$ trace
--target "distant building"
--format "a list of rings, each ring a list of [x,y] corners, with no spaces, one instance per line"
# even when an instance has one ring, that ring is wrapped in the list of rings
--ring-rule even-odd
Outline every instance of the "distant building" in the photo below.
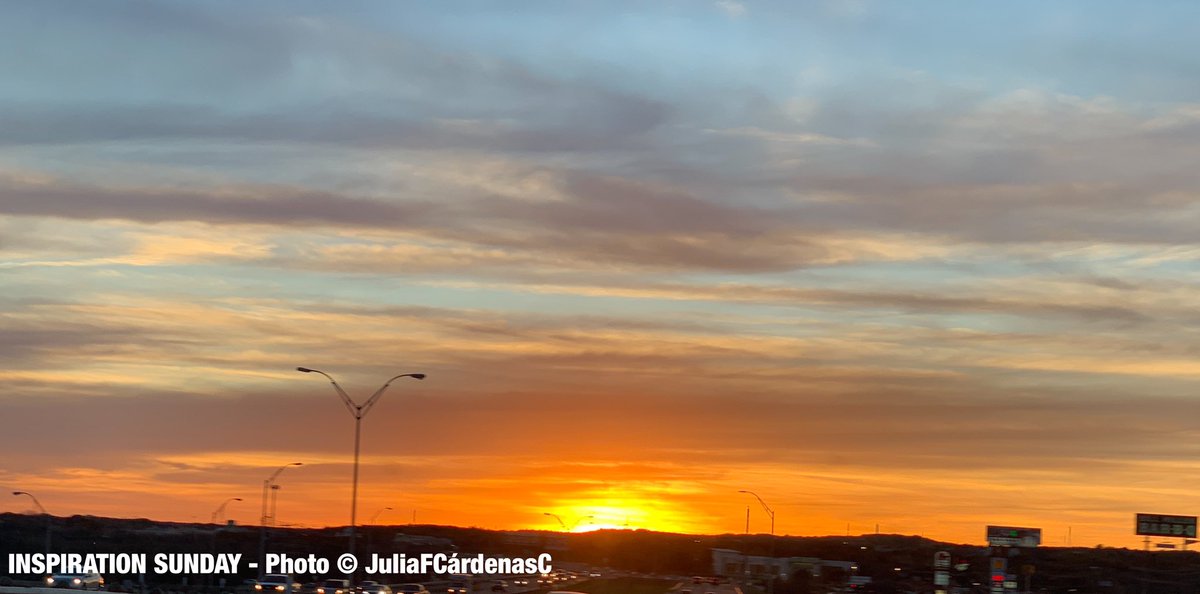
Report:
[[[444,538],[420,535],[412,535],[397,533],[393,540],[393,544],[401,546],[437,548],[451,548],[454,542],[449,539]]]
[[[531,531],[520,531],[505,534],[504,543],[510,546],[518,546],[528,548],[534,548],[549,551],[565,551],[569,548],[566,536],[560,533],[554,533]]]
[[[542,541],[542,534],[530,531],[519,531],[517,532],[509,532],[504,535],[504,542],[508,545],[528,547],[538,547]]]
[[[859,568],[856,562],[826,560],[809,557],[775,557],[750,555],[731,549],[712,548],[711,551],[714,574],[728,577],[758,577],[763,578],[775,576],[786,580],[799,571],[806,571],[815,576],[820,576],[823,568],[838,568],[852,575]]]

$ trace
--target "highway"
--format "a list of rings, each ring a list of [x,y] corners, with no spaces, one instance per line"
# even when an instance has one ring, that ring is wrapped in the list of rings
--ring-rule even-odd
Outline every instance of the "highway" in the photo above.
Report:
[[[741,594],[741,590],[731,583],[726,583],[718,585],[708,584],[693,584],[690,580],[679,584],[678,589],[672,590],[672,594]]]
[[[596,580],[582,579],[555,584],[551,586],[532,584],[528,586],[515,586],[512,578],[501,578],[507,583],[506,594],[519,594],[537,591],[550,591],[554,590],[571,591],[583,591],[588,589],[587,583]],[[689,580],[678,582],[667,594],[741,594],[740,590],[730,584],[715,585],[711,584],[694,584]],[[64,592],[79,592],[76,590],[65,590],[61,588],[10,586],[0,586],[0,594],[64,594]],[[498,580],[480,578],[473,581],[471,594],[489,594]],[[446,581],[433,581],[424,583],[431,594],[441,594],[450,583]],[[168,587],[164,591],[170,592],[172,588]]]

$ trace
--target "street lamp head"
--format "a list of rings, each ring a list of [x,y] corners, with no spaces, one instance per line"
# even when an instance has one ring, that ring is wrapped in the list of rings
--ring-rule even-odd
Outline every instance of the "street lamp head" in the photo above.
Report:
[[[236,501],[240,502],[244,500],[243,499],[239,497],[236,497],[232,499],[232,501]]]
[[[297,367],[296,370],[301,372],[308,373],[316,372],[316,370],[304,367]]]
[[[301,466],[304,464],[301,462],[294,462],[290,464],[288,465],[290,466]]]
[[[411,377],[418,380],[422,380],[426,378],[426,374],[422,373],[415,373],[408,375]]]

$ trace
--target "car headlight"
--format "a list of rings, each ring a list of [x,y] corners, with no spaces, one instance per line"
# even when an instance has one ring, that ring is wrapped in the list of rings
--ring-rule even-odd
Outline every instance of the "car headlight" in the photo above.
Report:
[[[74,584],[82,584],[81,579],[77,578],[74,578],[73,581]]]

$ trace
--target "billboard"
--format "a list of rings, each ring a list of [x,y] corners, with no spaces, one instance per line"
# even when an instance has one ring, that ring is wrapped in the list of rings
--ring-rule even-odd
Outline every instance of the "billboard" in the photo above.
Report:
[[[1138,513],[1136,517],[1136,535],[1188,538],[1194,538],[1197,534],[1197,516],[1166,515],[1156,514],[1144,514]]]
[[[987,526],[987,541],[990,546],[1024,547],[1031,548],[1040,545],[1041,539],[1041,529],[999,526]]]

